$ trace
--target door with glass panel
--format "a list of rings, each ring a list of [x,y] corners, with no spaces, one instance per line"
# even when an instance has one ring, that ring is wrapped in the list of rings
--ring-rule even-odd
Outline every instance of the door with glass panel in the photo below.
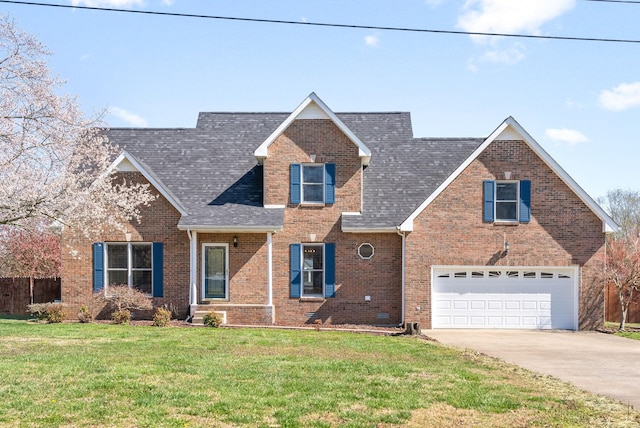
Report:
[[[203,299],[228,299],[228,246],[225,244],[203,244],[202,255],[202,293]]]

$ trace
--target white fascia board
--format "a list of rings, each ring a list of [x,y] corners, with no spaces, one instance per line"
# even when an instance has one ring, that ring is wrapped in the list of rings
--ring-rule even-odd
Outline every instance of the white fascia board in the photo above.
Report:
[[[499,139],[503,134],[508,135],[512,132],[516,133],[579,198],[586,205],[603,221],[603,232],[607,233],[618,231],[618,226],[613,220],[569,175],[533,138],[514,118],[510,116],[501,123],[496,129],[452,174],[399,226],[400,231],[413,231],[413,222],[417,216],[459,176],[490,144]]]
[[[333,112],[313,91],[276,129],[254,152],[254,156],[261,162],[268,156],[268,147],[291,125],[293,121],[300,117],[305,117],[303,113],[308,107],[318,113],[317,105],[320,113],[325,115],[329,119],[358,147],[359,155],[363,160],[363,165],[368,165],[371,157],[371,151]],[[311,105],[312,103],[316,106]]]
[[[200,233],[275,233],[283,230],[283,227],[279,226],[245,226],[241,227],[237,226],[223,226],[213,227],[209,225],[178,225],[178,230],[188,230]]]
[[[347,227],[342,227],[342,232],[347,233],[397,233],[397,227],[387,227],[369,228]]]
[[[182,215],[187,215],[187,211],[182,206],[158,180],[137,161],[136,158],[124,150],[112,163],[107,170],[108,173],[118,171],[118,166],[122,163],[127,165],[126,171],[132,171],[131,165],[138,172],[142,174],[149,182],[164,198],[168,200],[171,205]]]

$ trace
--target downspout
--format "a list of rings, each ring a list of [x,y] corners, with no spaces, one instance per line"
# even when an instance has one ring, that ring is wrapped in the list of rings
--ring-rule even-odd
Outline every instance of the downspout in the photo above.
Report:
[[[405,322],[405,302],[406,298],[405,283],[405,260],[406,238],[406,233],[400,230],[399,226],[396,233],[402,237],[402,245],[401,268],[401,287],[402,291],[401,304],[401,321],[400,326],[404,326]]]

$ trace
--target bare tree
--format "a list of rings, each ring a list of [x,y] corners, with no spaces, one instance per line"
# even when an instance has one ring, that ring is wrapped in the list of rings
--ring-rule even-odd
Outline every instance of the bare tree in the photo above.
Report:
[[[89,226],[106,225],[120,226],[123,220],[140,219],[139,207],[147,204],[154,199],[147,185],[142,185],[117,179],[109,168],[119,151],[108,142],[101,123],[96,119],[86,119],[80,110],[75,98],[59,95],[63,81],[50,76],[45,60],[50,54],[34,37],[16,28],[11,20],[0,15],[0,225],[28,227],[30,219],[46,219],[86,230]]]
[[[636,238],[640,236],[640,192],[631,190],[616,189],[608,192],[605,197],[599,198],[598,202],[605,207],[605,208],[620,227],[616,237],[634,237]]]
[[[640,291],[640,247],[638,238],[633,239],[618,237],[620,238],[608,240],[607,245],[606,268],[606,275],[608,282],[616,287],[617,293],[621,307],[621,317],[619,327],[620,330],[624,330],[630,303],[637,292]]]
[[[608,192],[606,196],[598,200],[601,203],[620,227],[617,233],[607,238],[606,273],[608,284],[615,286],[621,310],[620,329],[624,330],[630,304],[640,287],[640,191],[616,189]]]

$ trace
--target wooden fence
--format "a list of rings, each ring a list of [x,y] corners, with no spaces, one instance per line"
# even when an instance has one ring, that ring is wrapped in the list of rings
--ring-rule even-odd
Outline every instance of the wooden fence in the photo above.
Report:
[[[607,285],[606,314],[606,320],[609,321],[619,323],[621,318],[621,307],[620,305],[616,287],[611,284]],[[626,322],[631,323],[640,323],[640,293],[636,293],[629,305]]]
[[[30,304],[29,289],[29,278],[0,278],[0,315],[27,315],[27,310],[26,306]],[[44,303],[61,299],[61,282],[60,278],[34,279],[34,289],[33,291],[34,303]]]

